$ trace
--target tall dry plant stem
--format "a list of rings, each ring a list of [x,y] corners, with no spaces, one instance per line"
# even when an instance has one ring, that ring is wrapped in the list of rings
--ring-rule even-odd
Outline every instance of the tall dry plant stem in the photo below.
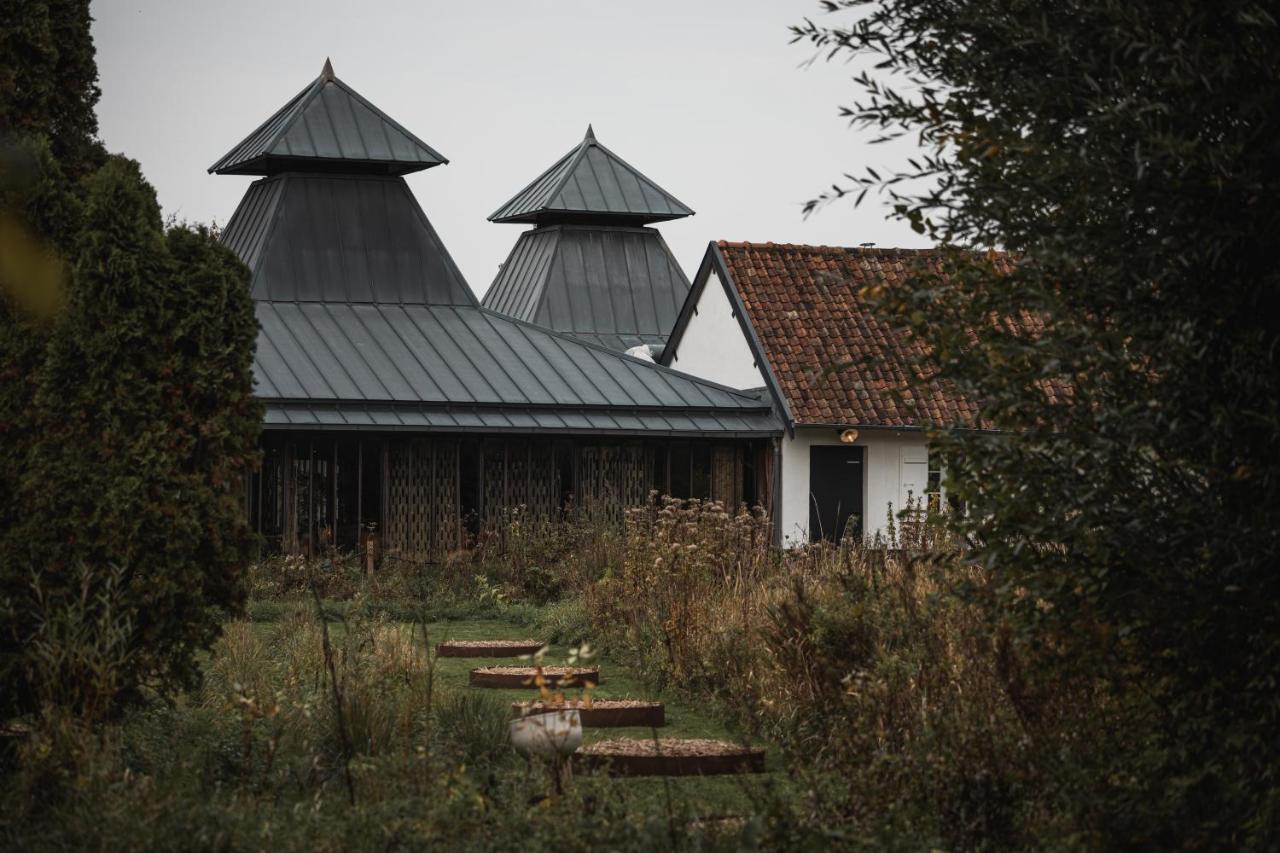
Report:
[[[353,751],[349,732],[346,721],[341,687],[338,680],[330,638],[321,597],[318,588],[313,579],[311,588],[321,629],[323,654],[331,685],[331,692],[335,709],[335,717],[339,735],[343,750],[343,772],[350,805],[354,806],[356,802],[355,786],[350,767]]]

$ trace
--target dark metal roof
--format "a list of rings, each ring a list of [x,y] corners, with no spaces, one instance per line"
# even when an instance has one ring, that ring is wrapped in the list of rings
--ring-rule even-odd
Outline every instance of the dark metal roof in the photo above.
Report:
[[[443,156],[376,107],[335,76],[327,59],[321,75],[212,166],[208,171],[223,174],[268,175],[291,169],[359,171],[400,175],[448,162]]]
[[[401,176],[376,175],[355,167],[350,174],[304,170],[282,172],[252,184],[224,231],[223,240],[250,266],[259,330],[254,366],[257,397],[267,404],[266,428],[554,432],[633,434],[746,435],[776,434],[782,429],[767,401],[481,308]],[[582,238],[564,238],[567,262],[597,252],[612,264],[652,267],[645,275],[666,281],[675,275],[687,287],[660,238],[647,229],[611,229],[610,248],[589,228]],[[585,266],[556,273],[568,282],[585,281]]]
[[[299,301],[415,303],[476,305],[476,298],[402,178],[370,175],[351,176],[287,172],[252,184],[224,230],[223,239],[252,270],[252,293],[256,299]]]
[[[780,431],[768,400],[676,372],[476,307],[428,305],[257,302],[260,329],[254,365],[257,396],[268,403],[268,426],[465,430],[665,432],[756,434]]]
[[[761,399],[479,308],[461,306],[271,302],[259,301],[256,310],[261,329],[255,365],[259,397],[276,400],[430,403],[436,404],[704,409],[749,409],[761,407]]]
[[[520,238],[484,298],[484,307],[621,351],[640,344],[664,345],[691,285],[657,230],[639,227],[558,225],[526,231]]]
[[[635,223],[656,222],[693,215],[693,211],[597,141],[589,126],[583,141],[488,218],[496,222],[549,222],[584,216],[627,220]]]
[[[770,411],[762,410],[732,414],[721,412],[639,411],[634,413],[600,410],[544,410],[524,408],[435,408],[400,406],[367,406],[285,403],[267,402],[264,424],[267,429],[299,429],[430,432],[552,432],[568,434],[673,435],[704,435],[712,433],[719,437],[755,437],[781,431],[781,425]]]

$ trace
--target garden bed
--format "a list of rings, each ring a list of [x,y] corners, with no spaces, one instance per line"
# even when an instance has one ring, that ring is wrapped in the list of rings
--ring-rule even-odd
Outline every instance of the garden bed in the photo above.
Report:
[[[512,703],[513,715],[518,717],[526,714],[565,709],[578,709],[583,727],[594,728],[639,726],[648,727],[665,727],[665,711],[663,703],[644,700],[624,699],[593,699],[588,707],[584,702],[549,703],[538,701]]]
[[[437,644],[436,650],[438,657],[461,658],[508,658],[536,654],[545,644],[527,638],[526,640],[486,640],[450,641]]]
[[[496,666],[470,669],[469,682],[471,686],[498,688],[536,688],[535,679],[538,669],[531,666]],[[560,666],[542,667],[542,673],[547,687],[576,687],[600,684],[599,668],[583,668]]]
[[[587,769],[603,769],[611,775],[630,776],[664,775],[669,776],[708,775],[764,772],[765,752],[762,748],[740,746],[729,742],[703,739],[637,739],[619,738],[594,743],[583,747],[574,756],[575,765]]]

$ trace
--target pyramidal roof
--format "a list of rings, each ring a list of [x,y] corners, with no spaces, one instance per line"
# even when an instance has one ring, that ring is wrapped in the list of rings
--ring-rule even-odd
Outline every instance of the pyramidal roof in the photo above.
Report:
[[[624,220],[634,224],[664,221],[692,215],[693,211],[599,142],[589,126],[583,140],[488,218],[495,222],[529,222],[544,223],[573,220]]]
[[[335,171],[402,175],[444,163],[448,160],[337,78],[327,58],[321,75],[207,170],[219,174],[269,175],[289,170],[310,171]]]
[[[691,285],[656,228],[567,224],[541,227],[523,232],[483,299],[484,307],[622,352],[639,344],[664,346]]]
[[[251,269],[251,293],[257,300],[300,302],[477,305],[476,298],[402,177],[295,172],[254,181],[224,229],[222,239]]]

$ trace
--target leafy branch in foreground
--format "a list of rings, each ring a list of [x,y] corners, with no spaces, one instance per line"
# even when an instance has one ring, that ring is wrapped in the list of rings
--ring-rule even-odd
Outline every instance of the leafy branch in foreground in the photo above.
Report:
[[[997,594],[1023,648],[1043,662],[1042,677],[1105,676],[1128,688],[1140,757],[1110,757],[1098,771],[1098,831],[1114,842],[1169,844],[1257,843],[1280,830],[1280,755],[1270,734],[1280,720],[1280,575],[1274,570],[1280,553],[1280,279],[1272,247],[1280,222],[1280,26],[1267,6],[1250,2],[946,2],[942,0],[839,0],[822,4],[835,17],[796,26],[792,34],[828,58],[857,56],[870,68],[856,79],[863,96],[843,111],[855,128],[885,136],[914,135],[925,153],[887,176],[868,170],[812,200],[807,209],[874,188],[887,194],[897,215],[945,247],[944,274],[920,269],[909,287],[860,293],[923,342],[921,375],[954,384],[981,405],[982,424],[1002,431],[999,439],[953,428],[980,424],[931,423],[949,471],[949,489],[972,508],[950,522],[977,547],[971,555],[995,572]],[[979,250],[1005,248],[1016,264]]]

